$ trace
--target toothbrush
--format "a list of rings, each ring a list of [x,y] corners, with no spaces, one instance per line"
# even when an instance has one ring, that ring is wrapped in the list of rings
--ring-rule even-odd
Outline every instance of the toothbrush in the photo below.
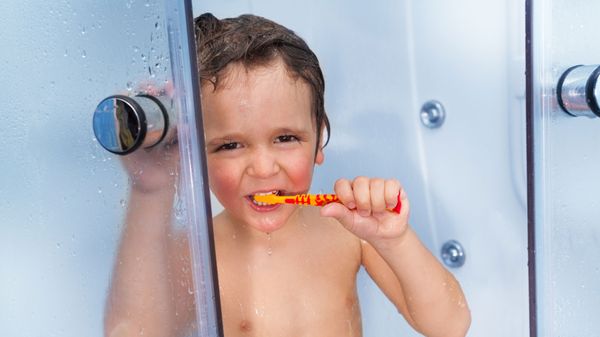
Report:
[[[271,204],[287,204],[302,205],[323,206],[335,202],[340,202],[338,197],[334,194],[305,194],[285,196],[280,196],[273,194],[267,195],[254,195],[253,197],[255,201]],[[400,194],[398,194],[396,207],[386,210],[398,213],[400,213],[401,205]]]

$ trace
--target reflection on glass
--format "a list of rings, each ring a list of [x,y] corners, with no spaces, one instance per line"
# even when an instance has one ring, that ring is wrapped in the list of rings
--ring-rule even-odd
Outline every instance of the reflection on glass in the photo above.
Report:
[[[134,145],[135,139],[129,126],[133,124],[130,120],[133,117],[128,108],[124,103],[119,101],[115,101],[115,112],[116,128],[115,132],[118,136],[118,144],[119,148],[124,149],[130,148]]]

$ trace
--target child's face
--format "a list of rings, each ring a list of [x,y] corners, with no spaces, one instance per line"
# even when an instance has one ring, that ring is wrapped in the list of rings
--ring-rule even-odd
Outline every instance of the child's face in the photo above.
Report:
[[[311,95],[309,86],[302,80],[290,77],[280,60],[268,65],[247,70],[239,64],[230,65],[228,74],[215,92],[210,84],[202,88],[202,103],[207,149],[209,184],[213,192],[229,214],[236,220],[257,230],[268,233],[281,228],[296,208],[290,205],[260,205],[254,202],[252,196],[258,193],[275,193],[283,195],[306,193],[310,187],[314,164],[323,162],[323,154],[320,149],[315,153],[317,144],[315,123],[311,111]]]

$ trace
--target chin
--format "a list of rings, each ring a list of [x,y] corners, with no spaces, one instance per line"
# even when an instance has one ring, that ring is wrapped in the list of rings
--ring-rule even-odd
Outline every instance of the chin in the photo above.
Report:
[[[284,217],[280,216],[275,217],[273,216],[266,216],[262,219],[255,219],[259,221],[252,221],[250,225],[253,228],[257,230],[265,233],[269,233],[274,232],[282,228],[286,225],[289,216]]]
[[[281,206],[276,212],[256,213],[252,214],[250,219],[248,219],[247,224],[252,228],[261,232],[268,233],[274,232],[284,227],[288,222],[290,218],[294,212],[295,208],[294,206],[284,205],[279,205]]]

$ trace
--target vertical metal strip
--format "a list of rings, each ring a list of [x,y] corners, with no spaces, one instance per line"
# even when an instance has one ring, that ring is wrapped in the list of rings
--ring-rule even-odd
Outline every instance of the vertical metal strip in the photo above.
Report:
[[[537,312],[536,271],[535,236],[535,189],[534,180],[535,176],[534,167],[534,120],[533,77],[533,50],[532,45],[533,21],[532,4],[533,0],[526,0],[525,5],[525,13],[526,17],[525,28],[526,44],[525,48],[526,52],[526,145],[527,167],[527,201],[528,265],[529,295],[529,325],[530,337],[537,337]]]
[[[184,193],[187,214],[191,233],[190,242],[192,253],[194,282],[196,291],[197,337],[223,337],[222,317],[221,313],[216,258],[205,151],[205,145],[200,97],[200,89],[196,53],[194,24],[191,0],[180,0],[178,1],[166,1],[168,22],[168,29],[174,85],[177,90],[176,95],[181,103],[179,117],[178,131],[180,142],[182,180],[189,184],[181,187],[190,193]]]
[[[199,66],[197,63],[197,58],[192,0],[183,0],[184,6],[185,20],[184,24],[187,29],[188,47],[188,60],[190,63],[189,69],[191,70],[191,86],[192,92],[190,93],[193,97],[194,107],[196,118],[197,139],[199,146],[199,154],[201,159],[198,164],[202,166],[204,194],[204,202],[207,215],[207,231],[208,241],[210,248],[210,264],[212,280],[212,288],[214,308],[215,312],[214,315],[215,319],[213,332],[215,336],[224,337],[220,299],[218,280],[218,276],[212,217],[210,199],[210,194],[207,171],[204,130],[203,124],[200,91]]]

